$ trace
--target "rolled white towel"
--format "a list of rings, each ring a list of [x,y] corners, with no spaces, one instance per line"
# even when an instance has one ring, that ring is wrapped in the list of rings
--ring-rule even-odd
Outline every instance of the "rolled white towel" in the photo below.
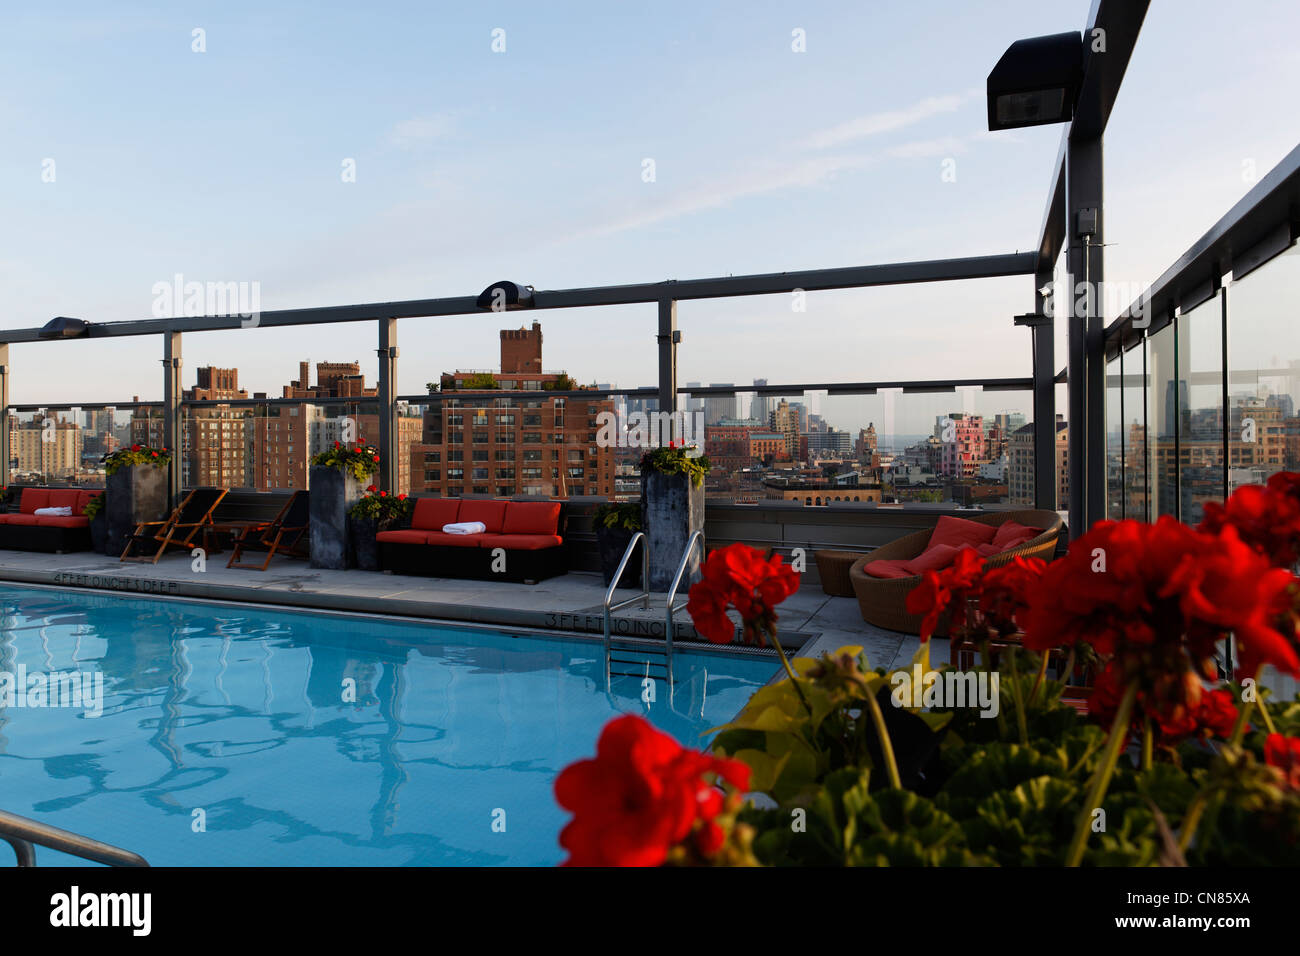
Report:
[[[486,525],[482,522],[457,522],[443,525],[442,532],[450,534],[467,535],[484,533],[486,530]]]
[[[35,509],[34,514],[38,516],[61,516],[65,517],[72,516],[72,509],[69,505],[59,507],[48,507]]]

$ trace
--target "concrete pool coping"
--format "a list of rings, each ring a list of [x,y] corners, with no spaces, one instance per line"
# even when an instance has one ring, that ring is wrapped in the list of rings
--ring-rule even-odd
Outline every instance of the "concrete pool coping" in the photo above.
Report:
[[[157,565],[129,563],[91,552],[52,554],[0,550],[0,581],[145,597],[173,597],[528,630],[599,640],[603,633],[602,603],[605,590],[597,573],[571,572],[530,585],[498,581],[417,577],[357,570],[342,571],[312,568],[304,562],[277,558],[266,572],[228,569],[216,554],[200,571],[187,553],[168,554]],[[827,596],[814,586],[799,591],[780,606],[780,639],[787,652],[810,657],[848,645],[863,645],[872,666],[896,667],[908,663],[919,644],[918,638],[874,628],[862,621],[855,599]],[[665,594],[652,595],[650,611],[633,605],[614,614],[614,634],[621,640],[651,645],[662,642],[665,625]],[[674,617],[674,644],[729,652],[700,639],[683,610]],[[619,600],[637,593],[630,589],[618,593]]]

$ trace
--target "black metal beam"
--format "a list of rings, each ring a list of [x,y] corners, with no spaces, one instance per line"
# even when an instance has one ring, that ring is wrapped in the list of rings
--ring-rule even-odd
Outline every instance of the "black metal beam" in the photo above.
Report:
[[[665,300],[698,299],[786,293],[799,289],[811,291],[984,278],[1032,274],[1037,258],[1034,252],[1000,255],[739,276],[535,292],[533,309],[576,308],[658,302]],[[494,311],[479,308],[476,295],[262,312],[255,327],[249,325],[237,315],[168,318],[91,324],[87,334],[91,338],[322,324],[376,320],[471,315],[498,316]],[[38,328],[0,331],[0,343],[23,343],[56,340],[41,339]]]
[[[1040,269],[1050,262],[1053,266],[1063,247],[1068,226],[1065,211],[1067,140],[1072,135],[1083,138],[1103,136],[1149,5],[1149,0],[1094,0],[1083,35],[1084,51],[1084,75],[1074,117],[1063,136],[1050,182],[1038,247]],[[1104,52],[1096,48],[1104,38]]]

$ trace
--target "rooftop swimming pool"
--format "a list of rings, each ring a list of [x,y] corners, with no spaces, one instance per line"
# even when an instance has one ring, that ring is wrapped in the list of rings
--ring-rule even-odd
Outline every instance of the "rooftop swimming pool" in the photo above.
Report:
[[[154,865],[551,865],[564,857],[556,838],[567,817],[553,802],[552,782],[563,765],[592,754],[601,727],[617,713],[638,712],[686,745],[702,746],[701,732],[729,719],[779,667],[773,658],[686,652],[674,656],[678,681],[671,701],[661,682],[648,705],[637,678],[616,678],[611,694],[605,691],[600,643],[433,624],[236,606],[194,601],[136,599],[74,591],[0,586],[0,689],[22,676],[0,708],[0,808],[139,852]],[[41,866],[82,862],[38,847]],[[79,672],[78,698],[72,681],[46,678]]]

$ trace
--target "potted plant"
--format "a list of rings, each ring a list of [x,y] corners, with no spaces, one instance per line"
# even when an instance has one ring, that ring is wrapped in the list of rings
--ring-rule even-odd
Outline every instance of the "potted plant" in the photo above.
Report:
[[[363,489],[378,468],[380,459],[376,447],[360,443],[355,446],[345,446],[336,441],[333,447],[312,457],[309,473],[310,565],[317,568],[344,569],[352,566],[353,555],[349,540],[349,511],[363,496]]]
[[[107,516],[105,506],[106,492],[102,492],[88,501],[83,513],[88,520],[93,552],[104,554],[108,537]]]
[[[710,469],[709,460],[694,447],[674,441],[645,453],[641,461],[642,495],[642,524],[645,530],[649,552],[650,588],[657,592],[667,591],[690,538],[694,531],[702,530],[704,522],[704,480]],[[691,583],[698,576],[699,555],[697,550],[691,556],[682,582]]]
[[[616,503],[610,502],[597,507],[593,513],[593,524],[596,534],[604,585],[608,587],[634,534],[643,529],[640,503]],[[641,587],[641,553],[639,549],[632,556],[620,582],[621,587]]]
[[[348,511],[349,532],[356,566],[363,570],[380,571],[377,542],[377,533],[400,525],[409,519],[412,510],[412,503],[406,494],[391,495],[371,484],[367,489],[367,494],[355,503]]]
[[[103,494],[106,520],[104,553],[114,555],[123,552],[130,535],[141,522],[164,520],[168,509],[168,472],[172,457],[169,449],[135,444],[103,457],[107,486]]]

